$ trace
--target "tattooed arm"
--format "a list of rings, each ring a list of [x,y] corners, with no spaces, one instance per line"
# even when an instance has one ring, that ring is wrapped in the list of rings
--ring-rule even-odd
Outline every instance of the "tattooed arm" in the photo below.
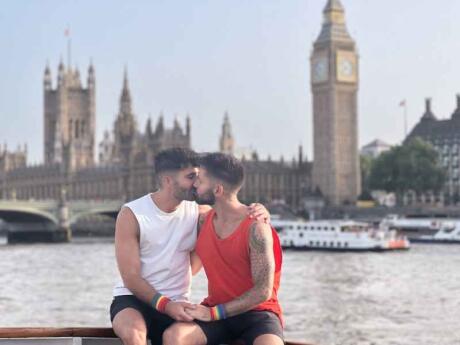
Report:
[[[224,307],[227,317],[237,315],[249,311],[270,298],[272,293],[274,278],[274,273],[275,267],[273,249],[273,239],[270,225],[260,222],[254,222],[250,229],[249,239],[251,272],[252,272],[253,287],[235,299],[224,304]],[[211,321],[211,317],[210,308],[198,304],[194,310],[187,310],[188,314],[195,319],[203,321]]]
[[[227,316],[233,316],[250,310],[269,299],[272,294],[274,279],[274,273],[275,267],[273,249],[273,240],[271,226],[262,222],[255,222],[251,225],[249,236],[250,260],[253,284],[253,287],[234,300],[227,303],[224,306]]]

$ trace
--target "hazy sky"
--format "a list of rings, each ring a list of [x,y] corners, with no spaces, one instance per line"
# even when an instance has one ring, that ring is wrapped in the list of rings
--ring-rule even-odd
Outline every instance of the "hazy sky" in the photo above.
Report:
[[[17,144],[27,142],[29,146],[29,163],[43,160],[43,69],[49,60],[54,81],[60,57],[67,61],[65,29],[69,24],[72,38],[72,65],[78,65],[85,84],[88,64],[92,57],[96,71],[97,143],[105,129],[111,129],[117,112],[124,65],[128,65],[134,111],[142,130],[150,113],[155,124],[160,110],[164,112],[166,124],[171,127],[175,114],[183,122],[187,112],[192,117],[192,144],[196,150],[216,150],[224,112],[228,110],[238,147],[256,147],[263,157],[270,153],[276,159],[282,154],[289,158],[296,154],[298,145],[303,144],[310,160],[312,147],[312,121],[309,62],[312,43],[319,34],[325,0],[219,0],[81,1],[11,0],[2,2],[0,9],[0,143],[7,142],[10,148],[16,148]],[[407,99],[410,128],[423,113],[425,97],[433,97],[433,110],[440,119],[450,116],[455,107],[455,94],[460,92],[460,0],[388,0],[384,1],[342,0],[350,33],[357,42],[360,56],[359,127],[361,146],[376,138],[392,143],[399,143],[403,136],[403,110],[397,106],[402,99]]]

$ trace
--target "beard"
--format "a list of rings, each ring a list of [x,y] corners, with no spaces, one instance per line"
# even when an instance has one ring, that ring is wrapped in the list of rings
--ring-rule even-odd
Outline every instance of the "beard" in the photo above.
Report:
[[[195,199],[195,201],[200,205],[208,205],[212,206],[215,204],[216,200],[214,193],[213,194],[212,190],[209,190],[204,193],[200,195],[196,192],[196,188],[194,191]]]
[[[195,201],[195,197],[194,188],[186,188],[182,187],[177,183],[175,183],[174,188],[173,194],[176,199],[182,201]]]

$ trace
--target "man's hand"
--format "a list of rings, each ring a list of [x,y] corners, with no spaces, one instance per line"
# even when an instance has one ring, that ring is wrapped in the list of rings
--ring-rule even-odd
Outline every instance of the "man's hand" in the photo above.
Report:
[[[185,308],[185,312],[192,318],[197,320],[204,321],[208,322],[211,321],[211,317],[210,308],[207,307],[202,305],[195,305],[193,309],[187,307]]]
[[[248,206],[248,215],[252,218],[256,219],[257,221],[261,221],[267,224],[270,223],[270,215],[269,211],[265,208],[265,206],[259,203],[253,203]]]
[[[195,309],[195,305],[191,304],[187,302],[174,302],[172,301],[168,303],[167,304],[165,308],[165,313],[175,320],[178,321],[191,322],[194,318],[189,315],[186,311],[186,307],[188,312],[189,311],[193,311]]]

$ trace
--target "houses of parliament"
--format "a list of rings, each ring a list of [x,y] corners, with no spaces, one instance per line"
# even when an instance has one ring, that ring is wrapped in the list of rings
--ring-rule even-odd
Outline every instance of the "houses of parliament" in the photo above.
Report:
[[[105,132],[102,141],[98,144],[98,156],[96,160],[96,71],[93,65],[89,65],[84,84],[78,70],[64,65],[61,61],[57,70],[57,77],[54,83],[51,69],[46,65],[43,78],[43,92],[44,164],[27,166],[27,146],[11,153],[6,147],[0,148],[0,197],[4,199],[58,199],[64,189],[69,200],[131,200],[155,189],[153,158],[161,150],[173,147],[193,148],[191,134],[192,121],[188,115],[184,124],[175,120],[171,127],[166,126],[161,113],[155,121],[149,118],[145,124],[139,124],[134,113],[127,71],[125,70],[119,101],[119,111],[114,117],[112,130]],[[339,0],[328,0],[323,12],[324,16],[322,30],[314,43],[311,59],[311,90],[313,95],[314,163],[306,161],[301,148],[292,160],[260,160],[256,152],[240,157],[245,164],[246,178],[240,197],[245,202],[259,201],[263,202],[282,201],[295,209],[303,209],[306,197],[320,194],[331,204],[355,201],[359,191],[359,164],[357,142],[357,114],[358,64],[355,46],[345,27],[344,9]],[[235,143],[228,114],[224,115],[219,145],[221,152],[234,153]]]
[[[58,199],[62,189],[66,190],[67,198],[77,200],[133,199],[155,189],[153,158],[161,150],[173,147],[191,148],[191,119],[187,116],[184,125],[175,120],[171,128],[167,127],[161,114],[155,123],[149,118],[141,130],[134,113],[127,72],[125,71],[119,101],[119,110],[114,119],[112,132],[106,131],[102,140],[99,144],[98,159],[95,159],[95,124],[96,120],[95,107],[96,76],[94,66],[90,65],[87,72],[86,85],[82,85],[80,71],[66,67],[62,62],[58,65],[56,85],[54,89],[50,67],[45,68],[43,80],[44,100],[44,164],[27,166],[27,148],[20,148],[15,152],[10,152],[6,149],[0,150],[0,194],[3,199],[14,199],[23,200]],[[308,184],[310,164],[301,160],[290,162],[260,161],[255,152],[249,157],[243,157],[247,173],[245,189],[240,193],[243,200],[259,200],[267,202],[280,199],[286,200],[291,206],[297,206],[301,197],[301,187]],[[234,139],[228,114],[225,114],[219,146],[222,152],[233,153],[234,147]]]

